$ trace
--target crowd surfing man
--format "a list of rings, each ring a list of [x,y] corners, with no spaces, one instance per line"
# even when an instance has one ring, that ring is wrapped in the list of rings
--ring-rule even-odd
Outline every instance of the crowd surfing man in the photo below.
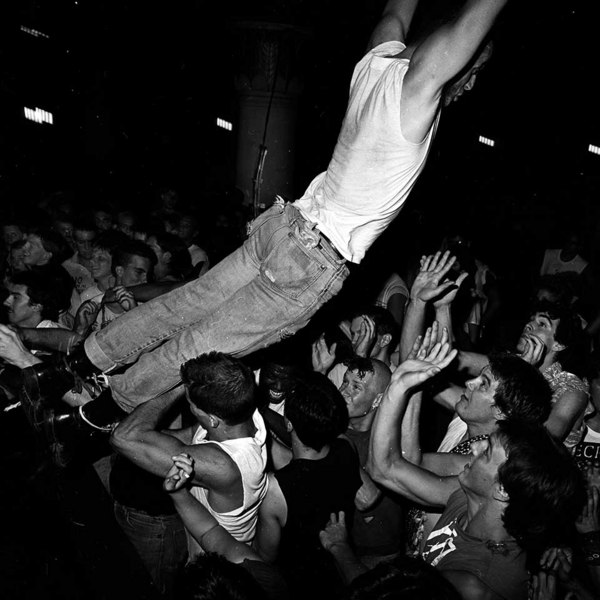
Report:
[[[434,137],[442,104],[447,104],[472,85],[475,74],[490,53],[478,51],[507,0],[468,0],[447,22],[405,44],[418,0],[390,0],[371,38],[369,50],[356,65],[351,83],[347,112],[328,169],[314,179],[302,197],[294,203],[277,202],[254,221],[245,243],[203,276],[123,315],[115,325],[91,334],[74,354],[58,366],[35,365],[25,371],[25,386],[32,401],[47,400],[47,393],[59,396],[74,383],[74,372],[84,377],[99,372],[110,373],[107,389],[97,398],[67,416],[48,413],[46,427],[58,439],[75,428],[105,431],[139,404],[166,393],[180,393],[180,364],[213,349],[239,357],[292,335],[309,321],[318,308],[338,293],[349,271],[346,262],[359,263],[373,242],[397,216],[423,168]]]

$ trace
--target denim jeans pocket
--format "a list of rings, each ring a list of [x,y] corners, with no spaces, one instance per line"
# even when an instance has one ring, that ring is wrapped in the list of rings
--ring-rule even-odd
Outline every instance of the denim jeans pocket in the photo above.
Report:
[[[284,207],[277,205],[271,207],[250,221],[247,225],[246,231],[247,237],[251,237],[257,234],[264,226],[269,224],[274,220],[281,220],[283,224],[288,221],[282,216],[284,212]]]
[[[267,286],[286,298],[296,300],[310,288],[326,272],[327,266],[317,259],[318,252],[302,245],[293,232],[288,232],[273,248],[262,262],[260,269],[261,277]]]

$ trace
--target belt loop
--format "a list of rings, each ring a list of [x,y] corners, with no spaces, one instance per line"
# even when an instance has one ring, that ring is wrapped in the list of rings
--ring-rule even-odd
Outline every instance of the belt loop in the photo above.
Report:
[[[273,203],[274,205],[279,207],[280,214],[281,213],[283,213],[286,205],[287,204],[285,200],[279,195],[276,195]]]

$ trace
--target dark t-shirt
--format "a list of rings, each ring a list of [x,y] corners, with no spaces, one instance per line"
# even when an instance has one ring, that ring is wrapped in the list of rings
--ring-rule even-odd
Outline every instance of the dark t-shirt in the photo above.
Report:
[[[402,498],[387,490],[381,488],[382,497],[373,507],[366,511],[356,511],[353,520],[352,536],[356,552],[360,556],[370,555],[379,556],[392,554],[401,550],[404,545],[404,504]],[[368,458],[370,431],[361,432],[348,429],[345,435],[350,439],[357,449],[361,466],[365,466]]]
[[[579,467],[583,470],[585,469],[590,465],[600,461],[600,442],[598,442],[598,434],[594,435],[593,431],[591,436],[588,428],[583,440],[574,448],[573,453],[575,459]]]
[[[346,512],[347,523],[351,523],[354,512],[354,498],[361,485],[358,456],[347,440],[338,439],[332,444],[327,457],[317,460],[295,459],[275,474],[287,504],[287,520],[282,532],[277,562],[288,582],[292,596],[299,598],[329,598],[342,585],[331,556],[323,549],[319,540],[319,532],[324,529],[332,513]]]
[[[514,540],[496,544],[475,537],[467,533],[463,528],[467,512],[467,501],[465,493],[460,488],[450,496],[447,506],[429,537],[422,555],[425,561],[443,571],[447,570],[468,572],[476,577],[497,595],[508,600],[526,600],[528,589],[528,574],[525,566],[526,556]]]

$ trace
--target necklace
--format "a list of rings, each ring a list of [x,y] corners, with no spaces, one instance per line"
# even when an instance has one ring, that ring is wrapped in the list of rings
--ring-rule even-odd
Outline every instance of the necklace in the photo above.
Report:
[[[503,556],[507,556],[509,552],[509,549],[506,541],[496,542],[492,540],[486,540],[486,547],[494,554],[499,554]]]

